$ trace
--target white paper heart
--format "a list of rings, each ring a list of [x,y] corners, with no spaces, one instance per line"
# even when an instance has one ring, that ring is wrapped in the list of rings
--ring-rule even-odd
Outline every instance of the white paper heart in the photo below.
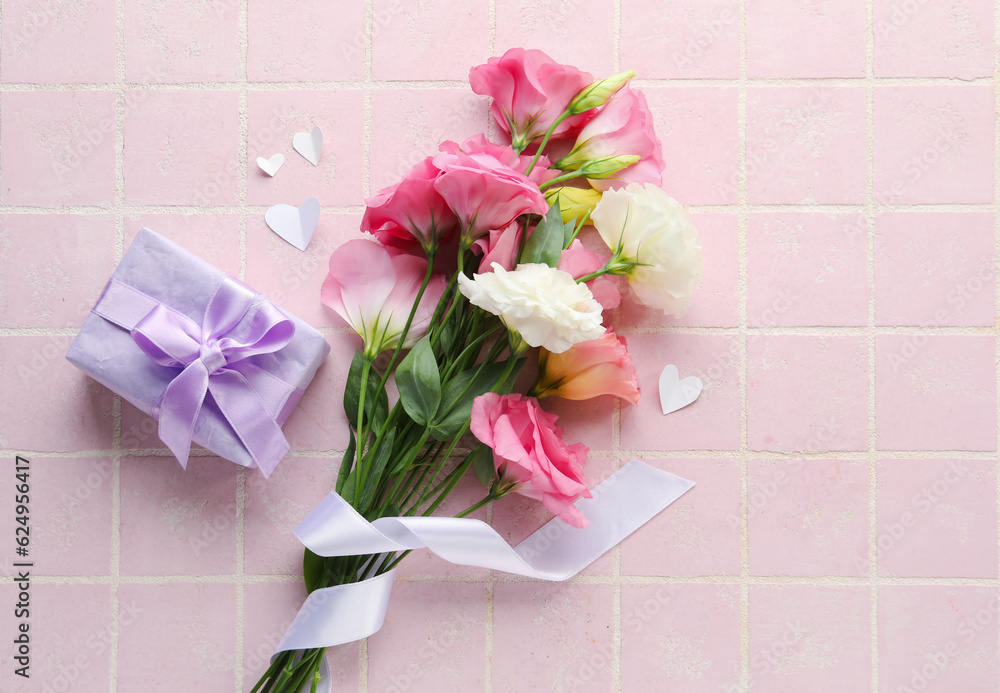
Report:
[[[280,153],[275,153],[269,160],[262,157],[257,157],[256,162],[260,169],[269,176],[274,176],[282,166],[285,160],[283,155]]]
[[[659,380],[659,391],[662,411],[664,415],[674,412],[696,401],[702,392],[703,386],[701,379],[695,376],[689,376],[681,380],[676,365],[668,364],[661,373]]]
[[[267,224],[275,233],[300,250],[305,250],[312,236],[320,215],[320,201],[315,197],[309,197],[298,207],[286,204],[278,204],[268,209],[265,214],[265,220]]]
[[[308,161],[314,166],[318,165],[323,144],[323,134],[321,128],[317,125],[312,129],[311,133],[296,133],[293,137],[293,148]]]

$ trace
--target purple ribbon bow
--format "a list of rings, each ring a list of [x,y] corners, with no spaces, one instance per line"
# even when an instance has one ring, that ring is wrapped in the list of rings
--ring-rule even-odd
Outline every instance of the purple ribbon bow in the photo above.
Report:
[[[253,307],[257,296],[227,276],[219,285],[208,303],[202,325],[160,303],[138,320],[130,333],[140,348],[159,365],[183,370],[168,384],[159,401],[159,436],[185,468],[196,423],[208,392],[266,478],[290,448],[280,427],[247,377],[257,380],[263,371],[244,360],[248,357],[277,351],[287,345],[294,333],[294,322],[267,300],[257,303],[241,338],[231,336]]]

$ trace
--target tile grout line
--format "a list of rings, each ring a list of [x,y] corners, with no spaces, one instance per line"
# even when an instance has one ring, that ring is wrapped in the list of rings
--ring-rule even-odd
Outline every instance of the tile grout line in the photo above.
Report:
[[[756,575],[743,579],[739,574],[710,574],[698,576],[622,574],[619,579],[623,585],[655,585],[677,583],[700,585],[791,585],[867,587],[871,581],[867,576],[855,577],[840,575]],[[235,573],[213,574],[128,575],[117,578],[107,575],[69,575],[32,577],[32,581],[47,584],[113,585],[117,579],[118,584],[231,584],[240,577]],[[930,585],[955,588],[966,587],[1000,588],[1000,578],[880,577],[879,585],[898,585],[903,586]],[[397,575],[396,583],[426,583],[491,585],[491,578],[485,575],[461,576],[454,577],[417,573]],[[243,574],[247,584],[283,584],[301,582],[301,574]],[[588,584],[613,585],[616,578],[611,573],[574,576],[564,584]],[[492,582],[506,584],[552,584],[547,581],[509,574],[499,574]]]
[[[488,0],[488,7],[487,11],[488,15],[488,31],[487,50],[488,56],[493,56],[495,49],[496,25],[496,0]]]
[[[996,399],[997,411],[997,441],[996,450],[1000,452],[1000,323],[997,318],[1000,307],[1000,272],[995,271],[1000,258],[1000,0],[994,0],[994,69],[993,82],[995,110],[994,119],[994,198],[992,206],[994,213],[994,273],[996,286],[994,303],[995,365],[997,395]],[[996,500],[998,535],[997,541],[1000,546],[1000,483],[997,483]],[[1000,482],[1000,460],[997,460],[994,470],[996,479]],[[998,638],[997,655],[1000,656],[1000,638]],[[1000,576],[1000,564],[996,575]],[[1000,631],[1000,620],[996,628]]]
[[[246,280],[248,245],[247,239],[248,143],[249,134],[248,117],[248,26],[249,0],[240,0],[238,9],[239,43],[240,58],[238,62],[239,98],[238,182],[240,275],[241,282]],[[236,607],[235,622],[235,644],[234,679],[235,693],[241,693],[244,689],[245,665],[245,611],[246,605],[245,582],[245,555],[246,549],[245,520],[247,468],[240,467],[236,479],[236,569],[238,581],[235,586]]]
[[[750,682],[749,563],[748,514],[749,472],[747,388],[748,378],[747,314],[748,232],[748,219],[747,206],[748,183],[746,160],[747,146],[747,14],[746,0],[741,0],[738,7],[739,67],[737,86],[737,197],[736,204],[738,235],[738,267],[737,298],[739,355],[738,382],[740,401],[740,447],[738,456],[740,463],[740,572],[739,580],[740,604],[740,689],[749,692]]]
[[[118,665],[120,645],[121,513],[121,464],[122,398],[116,392],[113,396],[112,483],[111,572],[111,629],[109,653],[109,692],[114,693],[118,692]],[[116,0],[116,79],[115,84],[116,102],[115,122],[116,126],[115,143],[115,189],[113,214],[115,227],[115,265],[119,263],[124,253],[124,223],[126,214],[124,164],[126,102],[125,0]]]
[[[493,577],[495,571],[487,570],[484,576],[485,618],[484,676],[484,693],[492,693],[493,689],[492,682],[493,659],[495,594]],[[487,504],[486,509],[486,523],[493,528],[494,509],[492,504]]]
[[[864,214],[867,228],[866,241],[866,258],[868,289],[867,345],[868,357],[868,392],[867,411],[868,415],[869,527],[868,576],[870,583],[869,589],[870,619],[870,690],[874,693],[879,691],[878,630],[878,594],[879,590],[877,556],[877,470],[876,383],[875,259],[874,178],[874,102],[875,94],[874,71],[874,0],[866,0],[866,51],[865,70],[866,92],[866,178]]]
[[[371,144],[373,128],[372,84],[373,72],[373,25],[374,13],[373,0],[365,0],[365,31],[364,78],[362,84],[364,92],[364,102],[363,111],[364,121],[362,137],[362,179],[364,198],[371,196]],[[358,654],[359,678],[359,693],[369,693],[369,638],[360,641]]]

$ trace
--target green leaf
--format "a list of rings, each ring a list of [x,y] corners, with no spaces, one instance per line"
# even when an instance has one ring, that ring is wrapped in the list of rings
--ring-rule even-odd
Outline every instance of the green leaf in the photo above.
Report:
[[[453,347],[455,344],[458,330],[454,321],[450,320],[441,327],[440,336],[440,344],[443,355],[451,352]]]
[[[396,428],[389,428],[384,437],[380,440],[366,474],[360,505],[360,509],[367,509],[374,498],[375,493],[382,480],[383,473],[392,452],[396,432]]]
[[[377,429],[384,423],[388,412],[388,397],[384,390],[380,391],[378,387],[381,377],[374,369],[370,369],[367,385],[367,391],[365,401],[365,413],[367,424]],[[364,365],[364,359],[360,350],[354,355],[349,371],[344,391],[344,407],[347,418],[352,427],[357,428],[357,414],[360,395],[362,370]]]
[[[352,470],[356,455],[356,438],[353,429],[349,429],[349,437],[350,435],[349,445],[345,452],[339,469],[335,487],[338,493],[343,496],[342,491]]]
[[[317,589],[323,585],[322,579],[325,568],[326,558],[317,554],[306,548],[303,559],[303,575],[308,594]]]
[[[426,335],[413,348],[395,370],[395,381],[399,392],[401,405],[413,421],[424,427],[437,411],[441,398],[440,374],[429,339]]]
[[[543,219],[533,230],[527,240],[521,254],[519,263],[543,263],[553,267],[557,267],[564,245],[565,233],[565,227],[558,204],[553,204]]]
[[[474,453],[473,466],[476,475],[480,482],[485,485],[491,483],[496,476],[496,471],[493,450],[486,445],[480,444]]]
[[[357,471],[355,468],[347,477],[342,490],[337,492],[350,503],[353,503],[355,492],[357,477]]]
[[[563,249],[568,248],[576,230],[577,220],[573,219],[568,222],[564,223]]]
[[[492,390],[497,386],[507,364],[506,362],[498,362],[475,367],[461,372],[444,386],[438,412],[429,428],[431,435],[439,441],[449,440],[455,436],[469,420],[473,401],[477,397]]]

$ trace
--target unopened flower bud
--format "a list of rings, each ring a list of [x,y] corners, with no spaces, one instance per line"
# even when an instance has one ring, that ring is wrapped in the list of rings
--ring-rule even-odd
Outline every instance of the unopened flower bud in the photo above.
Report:
[[[602,106],[622,88],[637,73],[629,71],[612,76],[613,77],[596,81],[579,92],[570,104],[568,109],[571,114],[575,115]]]
[[[582,165],[579,170],[583,175],[589,179],[599,180],[611,177],[620,171],[640,161],[641,157],[637,155],[620,155],[591,160]]]
[[[546,198],[550,206],[558,203],[563,222],[567,223],[582,218],[593,210],[600,201],[602,193],[592,188],[581,188],[569,186],[563,186],[546,191]]]

